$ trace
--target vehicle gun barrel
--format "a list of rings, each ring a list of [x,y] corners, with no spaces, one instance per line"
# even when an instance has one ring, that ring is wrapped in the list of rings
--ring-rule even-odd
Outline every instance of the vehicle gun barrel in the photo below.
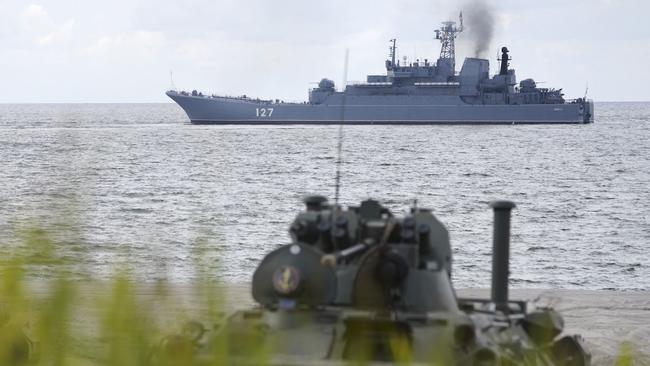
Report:
[[[340,261],[353,256],[368,249],[370,246],[369,244],[361,243],[345,249],[338,251],[334,253],[324,255],[321,259],[321,264],[325,266],[334,267]]]

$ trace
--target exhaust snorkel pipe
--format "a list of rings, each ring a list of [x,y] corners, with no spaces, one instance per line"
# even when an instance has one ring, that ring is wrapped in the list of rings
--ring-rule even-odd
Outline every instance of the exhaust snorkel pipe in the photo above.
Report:
[[[491,299],[498,310],[508,311],[508,289],[509,267],[510,229],[511,214],[511,210],[517,206],[513,202],[500,200],[490,202],[490,206],[494,212],[493,235],[493,251]]]

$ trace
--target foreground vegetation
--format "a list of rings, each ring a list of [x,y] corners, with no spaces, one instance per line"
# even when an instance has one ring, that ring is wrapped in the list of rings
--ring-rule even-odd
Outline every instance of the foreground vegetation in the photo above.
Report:
[[[159,352],[168,335],[176,332],[190,319],[200,319],[208,325],[223,320],[224,311],[223,294],[216,282],[202,278],[201,263],[197,261],[197,281],[182,291],[183,299],[167,282],[137,284],[127,270],[117,270],[109,281],[81,281],[69,270],[81,265],[61,255],[46,232],[41,230],[28,230],[21,235],[23,241],[19,247],[0,247],[0,366],[31,364],[63,366],[102,365],[126,366],[135,365],[194,365],[191,349],[182,344],[175,344],[172,352]],[[214,365],[228,364],[225,353],[214,356]],[[258,350],[251,349],[252,355],[261,354]]]

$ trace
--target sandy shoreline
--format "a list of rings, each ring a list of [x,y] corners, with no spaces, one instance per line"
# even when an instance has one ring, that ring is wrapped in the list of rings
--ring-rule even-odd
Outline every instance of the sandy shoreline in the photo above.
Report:
[[[622,344],[628,344],[633,350],[635,365],[650,365],[650,291],[621,292],[613,291],[579,290],[514,289],[510,291],[511,299],[531,301],[540,306],[550,305],[559,310],[565,319],[565,332],[581,334],[585,338],[587,346],[592,353],[594,365],[610,365],[615,363],[616,357],[620,354]],[[142,284],[135,287],[135,292],[142,302],[151,305],[151,309],[162,309],[156,317],[171,319],[170,326],[180,319],[202,318],[206,311],[206,292],[188,284],[167,284],[164,291],[154,284]],[[249,284],[225,284],[218,288],[220,308],[226,312],[253,306]],[[78,291],[86,300],[98,299],[107,295],[110,290],[107,285],[81,284]],[[489,296],[489,289],[457,289],[458,296],[484,298]],[[94,325],[78,313],[74,320],[78,324],[85,324],[86,331],[91,332]],[[35,292],[45,294],[47,288],[36,286]],[[166,303],[162,308],[157,304]]]

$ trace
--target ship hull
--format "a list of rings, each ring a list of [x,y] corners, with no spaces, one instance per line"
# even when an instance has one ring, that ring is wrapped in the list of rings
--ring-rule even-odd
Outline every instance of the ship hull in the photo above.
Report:
[[[274,125],[297,124],[305,125],[314,124],[340,124],[371,125],[375,124],[406,125],[435,124],[579,124],[593,122],[593,102],[558,104],[489,105],[472,105],[450,98],[443,104],[434,104],[424,98],[372,98],[358,99],[353,97],[343,103],[327,104],[274,103],[241,98],[209,97],[186,95],[174,92],[167,92],[168,96],[176,102],[187,114],[193,124],[221,124]]]

